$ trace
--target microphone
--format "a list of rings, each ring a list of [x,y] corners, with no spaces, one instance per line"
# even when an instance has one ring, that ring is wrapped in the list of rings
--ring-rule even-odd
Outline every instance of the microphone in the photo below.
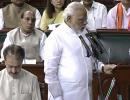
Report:
[[[86,49],[87,53],[87,57],[90,57],[92,54],[93,56],[93,54],[90,49],[89,47],[81,35],[79,35],[79,38]]]
[[[103,53],[103,51],[101,47],[98,46],[102,46],[99,44],[101,43],[96,41],[99,41],[90,33],[88,29],[86,29],[88,33],[85,34],[86,38],[90,41],[93,52],[93,55],[95,59],[96,57],[95,62],[95,67],[97,74],[99,85],[99,91],[100,93],[99,98],[100,100],[104,100],[104,96],[102,88],[101,79],[100,72],[99,74],[98,67],[98,60],[96,59],[99,59],[99,55]]]
[[[90,42],[94,53],[94,56],[97,58],[99,58],[99,54],[100,56],[105,50],[104,46],[102,44],[95,34],[91,33],[90,33],[88,29],[86,29],[88,33],[85,34],[85,35]]]

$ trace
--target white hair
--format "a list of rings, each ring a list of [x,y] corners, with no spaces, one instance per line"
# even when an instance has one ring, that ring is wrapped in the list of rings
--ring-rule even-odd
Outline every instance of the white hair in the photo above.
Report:
[[[74,15],[75,11],[77,11],[79,9],[83,9],[85,7],[79,2],[71,2],[65,9],[63,14],[64,18],[64,21],[67,21],[68,16],[70,16]]]

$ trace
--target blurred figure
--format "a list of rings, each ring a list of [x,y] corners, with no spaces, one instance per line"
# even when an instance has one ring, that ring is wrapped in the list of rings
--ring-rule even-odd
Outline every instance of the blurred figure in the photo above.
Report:
[[[15,45],[11,45],[7,47],[6,47],[3,53],[4,55],[4,57],[6,68],[0,71],[0,99],[3,100],[35,100],[41,100],[41,97],[39,85],[37,77],[33,74],[23,69],[22,68],[22,63],[25,56],[25,54],[24,49],[19,46]]]
[[[130,0],[121,0],[121,2],[120,2],[115,6],[111,9],[109,10],[107,18],[107,28],[114,29],[130,29]]]
[[[46,8],[43,13],[40,26],[40,29],[44,31],[45,32],[49,31],[47,30],[52,30],[56,28],[58,24],[62,23],[64,20],[63,16],[63,12],[65,8],[68,4],[70,1],[71,0],[47,0],[47,4]]]
[[[11,0],[11,2],[13,3],[9,4],[3,8],[0,9],[0,29],[5,28],[15,28],[19,26],[20,19],[21,13],[25,12],[26,10],[30,10],[34,12],[35,14],[36,20],[35,27],[38,28],[40,27],[41,14],[40,13],[35,7],[33,7],[30,5],[26,3],[25,4],[25,0]]]
[[[83,4],[87,11],[87,28],[90,30],[94,30],[104,28],[108,27],[107,26],[107,10],[106,6],[98,2],[96,2],[92,0],[81,0],[82,5]]]
[[[3,60],[3,51],[8,45],[12,44],[16,44],[22,46],[25,50],[25,59],[32,60],[36,61],[34,62],[41,62],[42,61],[40,55],[40,48],[42,48],[44,44],[45,38],[46,40],[46,35],[41,31],[35,28],[34,29],[35,23],[35,19],[36,21],[35,14],[33,11],[26,11],[21,14],[20,22],[20,26],[12,30],[7,33],[7,36],[4,42],[3,47],[1,51],[1,56]]]
[[[63,23],[51,33],[45,42],[44,50],[41,51],[41,56],[43,60],[44,58],[44,63],[45,81],[48,85],[49,94],[48,95],[48,100],[92,100],[92,70],[94,66],[94,60],[92,55],[88,53],[89,50],[93,50],[91,48],[91,44],[87,38],[86,38],[84,33],[86,33],[86,24],[87,14],[86,10],[83,5],[79,2],[71,2],[66,8],[64,12],[64,20],[65,22]],[[105,65],[101,62],[98,62],[97,67],[98,65],[98,70],[101,71],[102,69],[107,73],[111,73],[112,69],[115,68],[115,65]],[[84,39],[85,43],[88,47],[88,49],[85,49],[85,47],[81,41],[80,38],[81,37]]]

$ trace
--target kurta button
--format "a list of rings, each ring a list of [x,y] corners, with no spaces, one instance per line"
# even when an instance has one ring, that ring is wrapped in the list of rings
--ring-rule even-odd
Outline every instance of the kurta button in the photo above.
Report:
[[[15,95],[15,92],[13,92],[13,95]]]

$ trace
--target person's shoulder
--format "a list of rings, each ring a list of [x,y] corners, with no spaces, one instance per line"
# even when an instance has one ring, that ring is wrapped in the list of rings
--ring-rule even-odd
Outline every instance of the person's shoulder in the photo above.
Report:
[[[15,35],[18,30],[19,27],[18,27],[16,28],[15,28],[11,30],[8,32],[7,31],[7,35],[13,35],[11,36]]]
[[[45,9],[42,14],[42,18],[43,16],[48,18],[47,11],[46,9]]]
[[[1,70],[0,71],[0,76],[1,78],[4,74],[6,70],[6,68],[5,68]]]
[[[43,31],[37,28],[34,28],[35,31],[42,33],[45,33]]]
[[[116,8],[117,10],[117,5],[115,5],[115,6],[111,8],[108,12],[109,13],[115,12],[113,13],[115,13]]]
[[[51,32],[51,33],[55,33],[60,34],[59,32],[61,31],[64,32],[63,29],[64,31],[63,23],[61,23],[58,27]]]
[[[46,14],[47,13],[47,9],[46,9],[42,12]]]
[[[9,4],[8,4],[4,7],[2,9],[8,8],[13,4],[11,3]]]
[[[94,6],[106,7],[104,4],[97,2],[93,1],[93,3],[96,5]]]
[[[24,73],[24,77],[31,80],[36,79],[37,79],[37,76],[30,72],[24,69],[21,69],[22,73],[23,75]]]
[[[55,29],[50,33],[49,37],[58,38],[63,38],[64,36],[64,32],[65,34],[67,30],[66,29],[64,25],[64,23],[61,24]]]
[[[40,35],[45,35],[45,34],[42,30],[35,28],[34,27],[35,32]]]
[[[25,5],[34,9],[39,10],[37,8],[29,4],[25,3]]]

